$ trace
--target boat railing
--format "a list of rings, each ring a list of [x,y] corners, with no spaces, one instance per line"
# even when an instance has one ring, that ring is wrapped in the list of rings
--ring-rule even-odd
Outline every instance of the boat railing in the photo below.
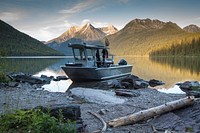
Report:
[[[108,58],[102,59],[104,58],[99,59],[101,60],[99,61],[96,60],[95,62],[97,65],[97,67],[108,67],[114,64],[114,56],[113,55],[109,55]]]

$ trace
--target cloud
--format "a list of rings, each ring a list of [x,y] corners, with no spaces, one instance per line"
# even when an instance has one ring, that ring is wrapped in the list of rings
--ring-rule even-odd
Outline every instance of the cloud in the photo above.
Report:
[[[21,14],[23,13],[17,12],[4,12],[0,13],[0,19],[5,20],[3,21],[10,22],[15,21],[21,19],[23,15]]]
[[[200,20],[200,17],[196,17],[198,18],[195,18],[195,20]]]
[[[84,19],[83,21],[82,19],[81,25],[83,25],[87,23],[90,23],[94,26],[98,28],[99,27],[104,27],[109,25],[109,23],[105,22],[96,21],[92,21],[88,19]]]
[[[33,26],[26,26],[26,28],[22,28],[27,30],[22,31],[27,34],[28,34],[33,37],[38,39],[39,40],[44,41],[48,41],[59,36],[72,26],[77,25],[76,23],[70,22],[66,20],[66,21],[59,22],[55,23],[57,22],[47,24],[43,24],[32,27]]]
[[[95,1],[96,0],[87,0],[85,1],[84,1],[80,3],[75,4],[72,8],[68,9],[60,10],[59,13],[66,14],[70,14],[77,13],[86,9],[90,7]]]

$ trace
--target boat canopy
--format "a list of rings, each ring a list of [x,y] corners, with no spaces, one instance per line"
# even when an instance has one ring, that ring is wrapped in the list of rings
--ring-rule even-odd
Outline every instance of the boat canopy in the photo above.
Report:
[[[69,43],[68,46],[68,47],[77,48],[84,48],[88,49],[86,48],[93,49],[107,49],[107,47],[102,45],[93,45],[84,43],[80,44],[82,43],[77,44],[73,44]]]

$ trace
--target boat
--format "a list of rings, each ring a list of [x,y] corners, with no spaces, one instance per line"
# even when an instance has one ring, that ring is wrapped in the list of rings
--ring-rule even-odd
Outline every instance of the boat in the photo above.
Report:
[[[66,63],[65,66],[61,66],[61,67],[69,78],[73,81],[75,82],[80,81],[98,81],[127,76],[131,74],[132,66],[133,65],[128,65],[126,61],[122,59],[121,63],[115,64],[114,65],[114,61],[113,54],[111,58],[108,58],[108,47],[103,45],[98,45],[82,43],[77,43],[79,44],[70,44],[67,46],[72,48],[74,60],[73,63]]]

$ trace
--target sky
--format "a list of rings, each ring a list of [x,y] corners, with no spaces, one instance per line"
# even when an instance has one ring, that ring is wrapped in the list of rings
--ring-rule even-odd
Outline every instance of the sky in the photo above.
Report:
[[[60,35],[72,26],[77,25],[81,25],[85,24],[89,22],[96,27],[102,27],[111,24],[118,28],[119,30],[123,28],[127,23],[136,18],[140,19],[144,19],[148,18],[153,19],[157,19],[166,22],[170,21],[178,24],[182,28],[190,24],[194,24],[200,27],[200,0],[0,0],[0,19],[17,29],[41,41],[47,41],[59,36]]]

